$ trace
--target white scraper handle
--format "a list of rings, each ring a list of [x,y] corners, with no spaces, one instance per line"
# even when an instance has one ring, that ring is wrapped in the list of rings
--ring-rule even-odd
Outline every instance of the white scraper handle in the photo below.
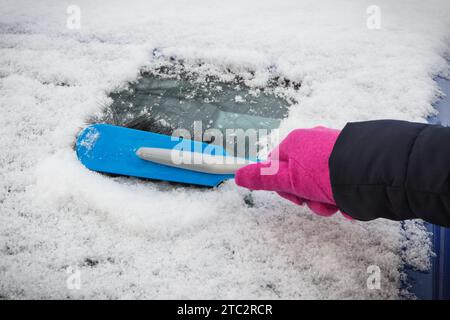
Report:
[[[211,155],[201,153],[186,151],[169,149],[141,147],[136,151],[136,155],[141,159],[173,167],[181,168],[193,171],[214,174],[234,174],[239,169],[253,162],[246,159],[227,156]]]

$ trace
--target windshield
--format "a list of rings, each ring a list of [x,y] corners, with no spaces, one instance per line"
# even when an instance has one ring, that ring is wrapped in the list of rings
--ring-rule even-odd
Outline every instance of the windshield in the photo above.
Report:
[[[138,80],[129,84],[125,90],[111,93],[112,103],[106,107],[102,117],[92,121],[103,122],[148,131],[156,132],[170,135],[176,129],[183,128],[192,132],[194,128],[194,123],[200,121],[202,130],[213,128],[219,129],[225,135],[225,129],[262,129],[271,130],[279,127],[281,119],[287,116],[288,102],[275,94],[267,88],[250,88],[244,85],[238,80],[226,83],[210,79],[201,81],[180,77],[174,78],[164,78],[152,73],[143,72]],[[218,141],[204,141],[206,142],[219,143]],[[234,147],[228,144],[227,149]],[[257,156],[246,154],[245,156]]]

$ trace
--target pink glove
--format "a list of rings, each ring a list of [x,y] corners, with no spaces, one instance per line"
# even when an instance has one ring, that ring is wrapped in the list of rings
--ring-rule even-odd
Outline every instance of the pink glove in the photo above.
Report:
[[[323,216],[329,216],[335,213],[338,209],[333,197],[330,181],[328,162],[334,145],[341,131],[322,127],[316,127],[312,129],[298,129],[291,132],[271,153],[266,161],[246,166],[238,170],[235,176],[235,180],[237,184],[252,190],[263,190],[276,191],[280,196],[300,205],[306,203],[309,208],[316,213]],[[278,169],[273,174],[267,175],[260,169],[278,165]]]

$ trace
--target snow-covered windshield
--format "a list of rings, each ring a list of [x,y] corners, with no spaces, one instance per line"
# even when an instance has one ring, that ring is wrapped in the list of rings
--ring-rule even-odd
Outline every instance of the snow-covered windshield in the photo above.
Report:
[[[165,183],[96,174],[81,166],[72,147],[77,135],[91,120],[86,117],[95,113],[98,121],[123,125],[141,113],[119,108],[120,104],[145,105],[125,95],[127,81],[130,90],[145,80],[152,84],[150,72],[174,57],[193,72],[217,76],[219,81],[202,79],[198,83],[230,84],[215,96],[220,100],[232,89],[229,102],[240,107],[239,112],[211,102],[205,106],[217,111],[214,126],[223,122],[234,112],[246,116],[279,119],[279,115],[262,112],[264,99],[280,100],[262,94],[254,105],[246,90],[259,88],[261,94],[270,91],[270,79],[278,77],[276,94],[282,91],[299,103],[285,104],[281,96],[280,106],[289,105],[289,114],[280,123],[280,140],[293,129],[321,125],[341,130],[347,122],[374,119],[399,119],[422,122],[434,111],[432,103],[439,97],[433,75],[450,75],[444,56],[450,54],[450,0],[317,1],[241,0],[180,1],[143,0],[121,1],[2,0],[0,4],[0,242],[0,299],[394,299],[408,296],[411,291],[404,272],[406,262],[411,269],[428,270],[432,247],[428,232],[417,219],[402,223],[380,219],[368,222],[350,221],[338,215],[326,218],[314,215],[307,206],[295,206],[273,192],[247,191],[229,180],[214,190],[174,186]],[[195,115],[188,112],[182,120],[150,103],[152,117],[161,119],[156,129],[162,132]],[[374,290],[368,289],[369,267],[380,267],[381,287]],[[158,79],[197,82],[174,73],[172,77],[152,73]],[[369,7],[380,7],[378,27]],[[233,76],[241,76],[245,83],[236,90]],[[79,24],[74,22],[73,8],[79,8]],[[268,103],[271,112],[276,112],[277,103]],[[75,275],[81,287],[70,286]],[[291,80],[289,87],[283,87],[284,78]],[[247,102],[234,103],[237,95]]]

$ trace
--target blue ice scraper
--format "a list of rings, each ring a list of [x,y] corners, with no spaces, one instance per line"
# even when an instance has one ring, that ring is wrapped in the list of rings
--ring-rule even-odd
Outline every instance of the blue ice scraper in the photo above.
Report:
[[[234,172],[241,167],[249,163],[248,160],[229,157],[222,147],[201,142],[173,137],[156,133],[105,124],[95,124],[86,128],[78,135],[76,143],[76,151],[78,158],[84,166],[91,170],[106,173],[152,179],[205,186],[216,186],[226,179],[234,178]]]

